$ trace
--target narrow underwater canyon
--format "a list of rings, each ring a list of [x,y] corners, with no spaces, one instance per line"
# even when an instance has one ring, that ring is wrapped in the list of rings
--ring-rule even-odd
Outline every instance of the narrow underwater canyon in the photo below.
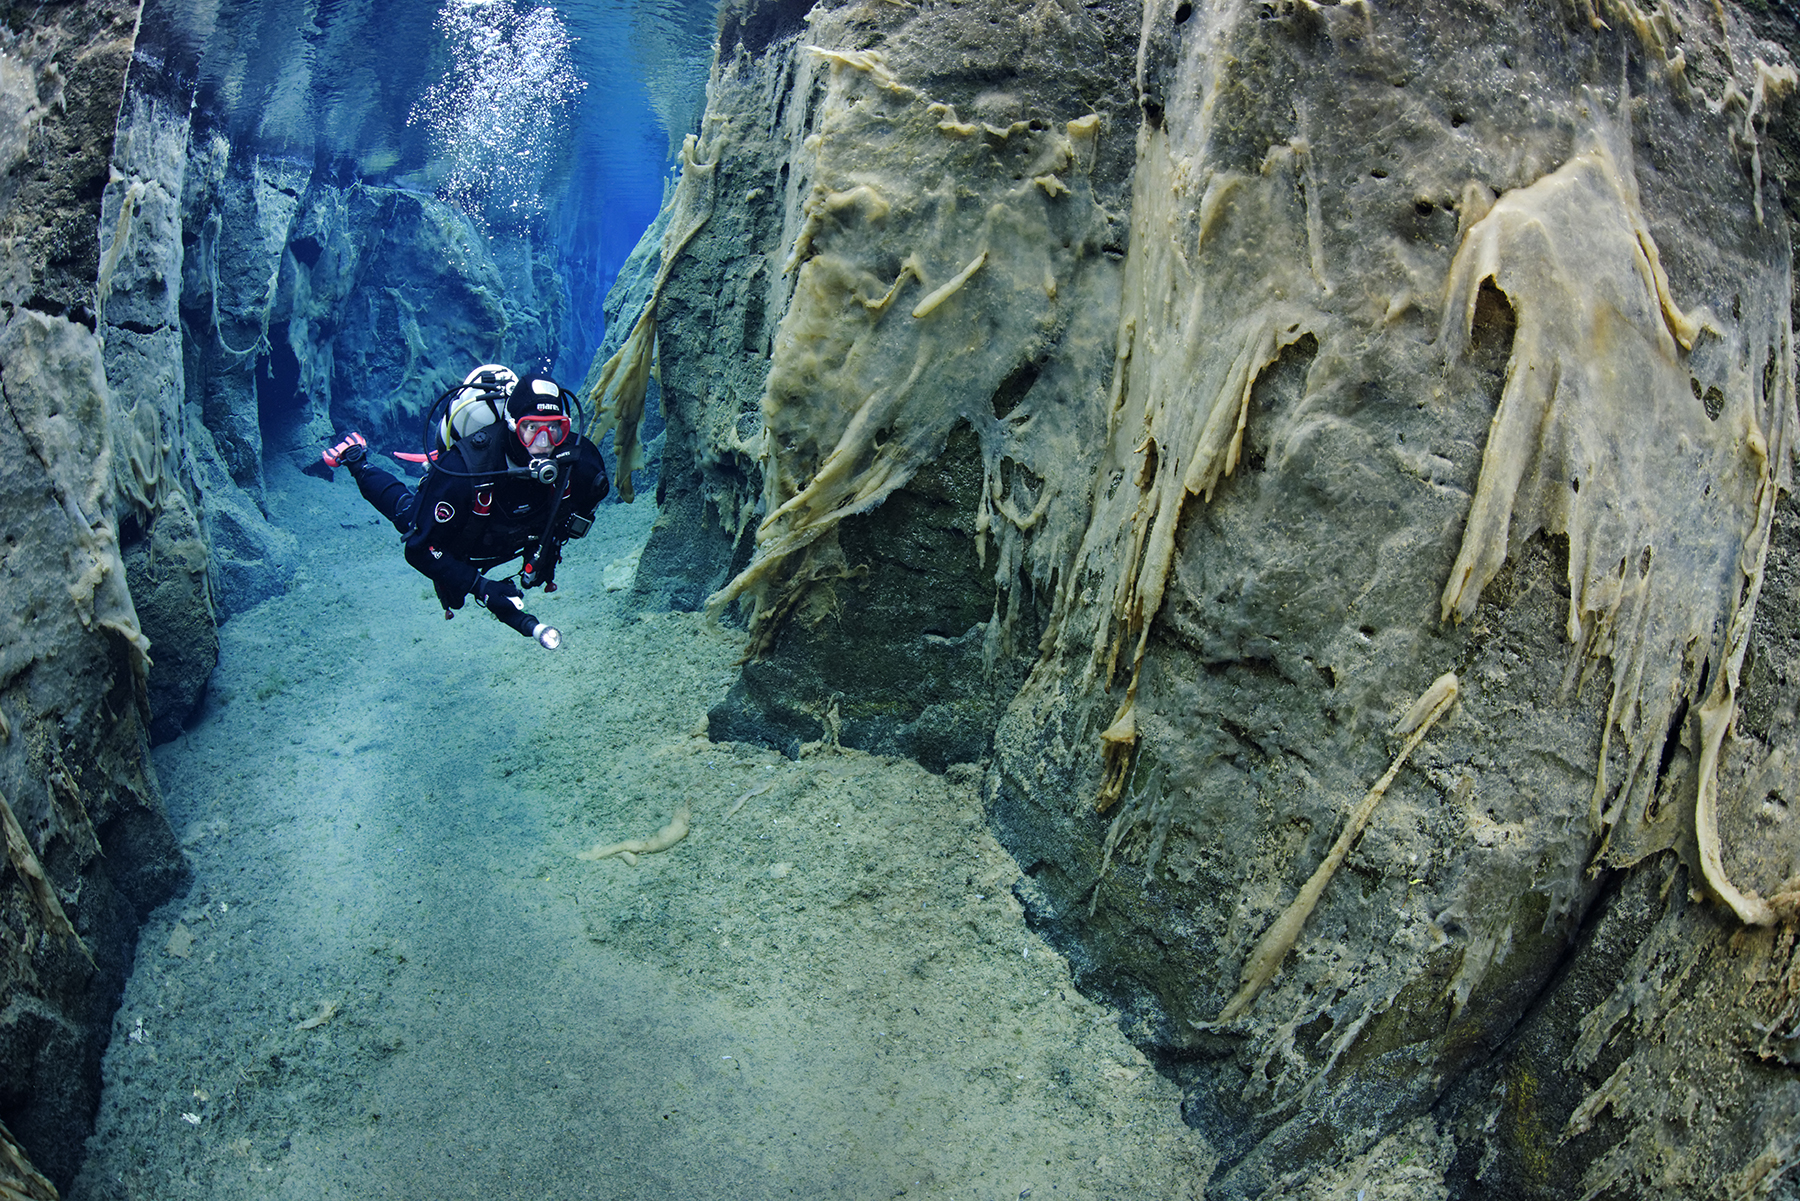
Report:
[[[552,865],[551,934],[674,971],[656,938],[695,939],[707,896],[747,913],[789,877],[822,881],[810,909],[892,916],[894,897],[1005,892],[1010,909],[975,937],[1063,964],[1036,1041],[1093,1011],[1136,1048],[1104,1048],[1150,1114],[1130,1171],[1066,1167],[1069,1195],[1659,1197],[1785,1195],[1800,1148],[1800,829],[1795,822],[1800,534],[1792,501],[1796,13],[1787,3],[1617,0],[760,2],[651,10],[629,30],[565,4],[559,35],[530,6],[394,7],[69,2],[8,15],[3,94],[9,106],[0,374],[7,633],[0,647],[0,789],[10,818],[0,1117],[48,1185],[73,1185],[138,988],[191,967],[164,933],[233,862],[205,822],[231,818],[171,755],[206,740],[299,687],[220,660],[277,613],[328,662],[366,652],[290,606],[328,592],[338,624],[360,620],[318,542],[375,540],[304,468],[344,429],[409,450],[430,399],[481,361],[544,367],[582,395],[614,469],[612,592],[589,563],[593,632],[639,677],[571,647],[552,723],[605,728],[659,681],[620,641],[658,621],[718,644],[679,728],[641,735],[694,806],[695,846],[646,861],[657,901],[633,903],[617,864]],[[707,753],[760,770],[867,775],[867,837],[944,789],[922,827],[1011,858],[979,889],[908,867],[857,891],[823,843],[818,866],[698,849],[750,789],[704,785]],[[652,787],[524,805],[539,839],[574,848],[601,817],[653,829],[671,809]],[[965,1144],[929,1182],[913,1160],[809,1188],[1018,1195]],[[305,1028],[281,1015],[297,1048],[363,1031],[369,1079],[419,1051],[384,1018]],[[432,122],[431,97],[521,138],[509,171]],[[727,947],[689,947],[698,995],[730,991]],[[1080,1072],[1045,1046],[1046,1093],[1093,1098]],[[434,659],[495,632],[465,620],[431,632]],[[617,1195],[726,1192],[726,1182],[677,1175]],[[1120,1117],[1093,1102],[1065,1113],[1078,1144]],[[129,1120],[112,1111],[95,1151],[116,1167]],[[157,1195],[108,1183],[90,1171],[80,1195]],[[406,703],[402,670],[370,706]],[[797,818],[813,791],[773,789]]]

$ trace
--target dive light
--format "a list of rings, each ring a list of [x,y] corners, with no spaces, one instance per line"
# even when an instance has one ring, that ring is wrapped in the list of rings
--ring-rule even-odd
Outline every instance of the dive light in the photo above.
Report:
[[[518,622],[506,621],[520,632],[532,637],[547,650],[557,650],[561,644],[561,636],[558,630],[544,623],[538,622],[534,616],[524,613],[524,603],[521,597],[508,597],[520,616]]]

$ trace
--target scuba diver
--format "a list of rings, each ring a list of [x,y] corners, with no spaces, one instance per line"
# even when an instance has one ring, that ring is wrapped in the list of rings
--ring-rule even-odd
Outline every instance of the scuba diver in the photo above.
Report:
[[[572,395],[544,374],[517,377],[505,367],[485,364],[439,398],[427,413],[425,454],[400,456],[429,464],[417,490],[367,461],[368,441],[354,431],[321,454],[326,476],[337,465],[348,469],[365,499],[404,536],[406,561],[431,580],[448,621],[471,594],[500,621],[553,650],[560,644],[560,633],[524,612],[521,586],[555,592],[554,574],[565,540],[585,536],[597,505],[608,493],[607,471],[599,448],[571,428]],[[488,578],[485,571],[523,555],[524,565],[517,578]]]

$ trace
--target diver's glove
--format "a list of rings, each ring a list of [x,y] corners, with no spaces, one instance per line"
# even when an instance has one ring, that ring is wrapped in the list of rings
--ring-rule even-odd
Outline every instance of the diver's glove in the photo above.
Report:
[[[523,606],[513,602],[522,602],[523,594],[510,578],[496,580],[478,575],[474,583],[474,593],[478,602],[495,614],[504,617],[518,611]]]
[[[367,442],[361,433],[353,432],[339,442],[323,451],[319,458],[301,468],[302,473],[329,482],[334,478],[333,468],[340,466],[348,468],[353,478],[357,477],[361,468],[366,464]]]
[[[352,469],[366,460],[368,442],[359,432],[352,432],[341,441],[321,453],[322,462],[329,467],[341,466]]]
[[[534,615],[525,612],[523,595],[510,579],[493,580],[478,575],[475,584],[477,599],[500,621],[524,636],[533,638],[546,649],[555,650],[561,645],[561,635],[556,629],[540,622]]]

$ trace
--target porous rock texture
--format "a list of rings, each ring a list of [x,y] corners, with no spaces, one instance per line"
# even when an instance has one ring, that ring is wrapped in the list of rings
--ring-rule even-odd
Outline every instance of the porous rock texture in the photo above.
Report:
[[[154,410],[110,390],[96,324],[100,202],[137,14],[136,4],[90,0],[4,12],[0,48],[5,143],[0,154],[0,461],[0,595],[0,824],[5,826],[6,861],[0,872],[0,1120],[11,1133],[0,1161],[0,1182],[32,1198],[73,1177],[98,1102],[99,1064],[142,915],[173,893],[187,870],[166,821],[147,754],[147,643],[132,601],[120,545],[129,526],[141,529],[160,475]]]
[[[1155,0],[1142,6],[1042,3],[742,4],[726,10],[705,119],[670,210],[707,215],[689,242],[658,236],[666,285],[652,291],[665,418],[659,524],[645,553],[661,593],[742,616],[756,652],[710,728],[784,747],[832,739],[943,763],[987,755],[990,820],[1030,876],[1021,900],[1185,1092],[1185,1115],[1221,1153],[1211,1196],[1326,1195],[1335,1187],[1494,1197],[1757,1195],[1788,1187],[1800,1152],[1795,891],[1793,602],[1791,156],[1794,19],[1782,6],[1614,1]],[[1450,672],[1455,698],[1399,770],[1401,717]],[[1347,811],[1369,793],[1373,816],[1337,862]]]

